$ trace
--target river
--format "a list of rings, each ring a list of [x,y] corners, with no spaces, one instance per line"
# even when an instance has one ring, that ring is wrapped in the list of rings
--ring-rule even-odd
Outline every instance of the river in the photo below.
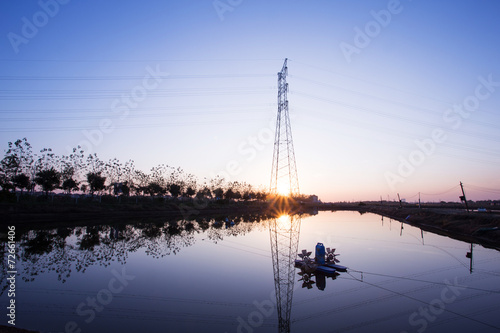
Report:
[[[199,219],[191,221],[163,222],[159,220],[119,224],[22,231],[16,244],[16,264],[15,297],[8,296],[7,242],[3,245],[2,292],[0,299],[3,310],[14,297],[16,306],[16,327],[48,332],[233,332],[395,332],[492,332],[500,330],[500,252],[427,232],[374,214],[353,212],[321,212],[316,215],[285,217],[270,220],[258,218]],[[304,274],[292,264],[303,248],[313,252],[318,241],[335,250],[340,263],[350,269],[332,277]]]

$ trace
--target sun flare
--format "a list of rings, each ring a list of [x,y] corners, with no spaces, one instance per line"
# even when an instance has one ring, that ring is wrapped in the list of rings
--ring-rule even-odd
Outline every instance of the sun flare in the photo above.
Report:
[[[286,214],[282,214],[284,215],[279,216],[277,220],[276,221],[278,226],[283,229],[284,228],[289,228],[291,225],[291,219],[290,215]]]
[[[280,222],[284,222],[290,219],[290,216],[288,214],[284,214],[280,216],[279,215],[278,219]]]
[[[280,184],[277,189],[277,193],[282,196],[289,196],[290,194],[290,190],[289,186],[287,186],[283,184]]]

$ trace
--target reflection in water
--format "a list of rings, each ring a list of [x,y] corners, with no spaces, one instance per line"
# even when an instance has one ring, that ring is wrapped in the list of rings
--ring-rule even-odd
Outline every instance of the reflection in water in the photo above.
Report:
[[[302,288],[311,289],[312,289],[314,284],[316,284],[317,289],[321,290],[321,291],[325,290],[326,286],[326,282],[329,277],[333,280],[334,280],[341,274],[337,273],[333,274],[334,275],[327,276],[324,274],[316,272],[306,272],[305,270],[301,269],[301,271],[297,273],[301,277],[298,281],[302,281]],[[315,280],[312,279],[314,278]]]
[[[33,282],[37,277],[50,272],[57,274],[57,280],[64,284],[70,277],[73,272],[83,273],[90,267],[96,265],[107,267],[114,262],[125,264],[130,253],[143,249],[146,254],[155,258],[160,258],[178,253],[181,249],[195,244],[195,234],[206,232],[208,240],[216,243],[229,236],[244,235],[250,233],[266,216],[255,215],[251,216],[214,219],[182,220],[176,221],[110,225],[101,225],[82,227],[63,227],[50,230],[30,230],[24,233],[19,232],[19,238],[16,251],[16,262],[23,263],[18,269],[24,282]],[[2,257],[6,258],[7,248],[7,242],[2,242],[0,249]],[[6,278],[2,275],[1,295],[6,291],[7,285]],[[5,266],[8,260],[2,260],[0,264],[3,275],[7,270]]]
[[[279,325],[278,332],[290,332],[290,320],[293,292],[295,273],[295,258],[297,254],[300,230],[301,220],[300,215],[288,215],[284,214],[270,221],[269,225],[274,277]]]
[[[401,236],[399,222],[386,220],[382,229],[379,216],[346,212],[324,212],[314,217],[276,215],[242,219],[234,216],[211,218],[198,216],[196,220],[161,221],[24,231],[18,230],[16,242],[18,285],[16,292],[20,327],[47,332],[63,332],[67,322],[75,321],[84,332],[205,332],[276,332],[276,326],[281,332],[336,331],[391,332],[414,331],[423,326],[411,326],[410,318],[422,321],[421,308],[439,310],[432,307],[446,289],[447,300],[454,295],[454,302],[444,302],[446,307],[429,325],[429,331],[492,331],[500,326],[497,314],[500,295],[498,291],[500,252],[475,245],[472,250],[469,244],[426,232],[423,244],[421,230],[406,224]],[[319,241],[324,241],[326,246],[334,245],[341,254],[341,263],[350,266],[352,275],[339,271],[340,275],[335,281],[316,273],[296,275],[300,270],[292,268],[297,254],[302,248],[310,248]],[[121,273],[124,268],[128,275],[137,277],[123,292],[115,295],[90,324],[76,310],[84,302],[88,311],[87,299],[102,296],[115,270]],[[6,282],[6,256],[0,263],[2,284]],[[449,294],[447,281],[460,291],[460,295]],[[0,242],[0,252],[6,253],[6,244]],[[4,291],[0,301],[5,304],[8,292]],[[470,275],[471,256],[475,268]],[[270,317],[278,311],[280,320]],[[300,230],[300,245],[296,248]],[[270,242],[274,253],[269,254]]]

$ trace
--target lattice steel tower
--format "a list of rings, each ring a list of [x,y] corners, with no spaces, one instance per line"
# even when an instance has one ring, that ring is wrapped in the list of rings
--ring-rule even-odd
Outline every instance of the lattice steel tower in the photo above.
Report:
[[[285,59],[282,69],[278,74],[278,111],[277,116],[275,138],[272,169],[271,175],[270,190],[271,194],[282,194],[294,196],[299,195],[299,187],[296,163],[295,158],[291,128],[289,114],[287,95],[288,89],[288,85],[286,78],[288,72],[287,63],[287,59]]]
[[[282,333],[286,333],[290,332],[291,314],[294,285],[295,270],[294,261],[297,256],[301,222],[301,215],[284,215],[270,221],[270,236],[276,299],[276,303],[278,318],[278,332]]]
[[[279,323],[278,332],[290,332],[290,322],[295,272],[294,261],[297,255],[301,221],[300,215],[294,215],[293,200],[286,197],[275,197],[273,204],[276,217],[270,221],[269,227],[276,297],[276,303]],[[287,71],[287,59],[285,59],[282,69],[278,74],[278,110],[274,148],[270,190],[271,194],[280,194],[294,196],[300,195],[290,122],[287,97],[288,85],[286,81]]]

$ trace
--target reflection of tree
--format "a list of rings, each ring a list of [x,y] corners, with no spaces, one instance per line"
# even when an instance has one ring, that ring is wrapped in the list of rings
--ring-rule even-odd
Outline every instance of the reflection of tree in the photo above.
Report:
[[[87,232],[86,233],[81,239],[78,243],[80,247],[81,250],[87,250],[91,251],[95,248],[94,247],[100,244],[100,238],[99,231],[97,227],[89,227],[91,228],[87,228]]]
[[[103,225],[83,227],[64,227],[48,230],[31,230],[21,234],[17,246],[17,256],[18,269],[24,281],[33,281],[38,275],[51,273],[56,275],[59,281],[63,283],[70,277],[72,272],[85,272],[87,268],[97,264],[106,267],[113,262],[125,263],[130,253],[143,249],[147,255],[157,258],[178,254],[182,248],[191,246],[195,244],[195,234],[206,233],[207,238],[215,242],[221,241],[226,237],[233,237],[247,234],[255,228],[267,228],[267,218],[259,215],[242,217],[232,216],[227,218],[209,219],[202,217],[198,217],[194,220],[182,220],[176,221],[110,225]],[[0,251],[5,259],[0,264],[3,275],[7,270],[5,266],[7,261],[7,243],[0,243]],[[2,276],[2,288],[0,295],[6,290],[7,286],[4,276]]]
[[[164,256],[178,253],[182,247],[187,247],[195,244],[195,240],[193,235],[196,229],[196,228],[192,222],[182,221],[176,221],[167,224],[158,230],[158,237],[150,238],[146,245],[146,253],[156,258],[164,257]]]
[[[33,281],[35,276],[46,272],[55,271],[58,275],[58,279],[65,283],[66,278],[70,276],[71,268],[68,264],[68,258],[66,254],[66,238],[69,230],[56,230],[47,231],[45,230],[37,231],[30,231],[22,236],[18,246],[19,261],[18,266],[23,262],[24,273],[23,278],[24,281]]]
[[[37,233],[35,237],[27,240],[25,243],[25,251],[27,255],[42,255],[46,253],[48,254],[52,251],[53,245],[51,238],[52,238],[50,234],[46,231],[42,231]]]
[[[1,295],[5,292],[8,287],[8,284],[6,279],[8,278],[7,273],[8,269],[7,264],[8,266],[8,255],[7,257],[8,251],[8,245],[7,241],[2,241],[2,244],[0,244],[0,253],[2,260],[0,263],[0,277],[2,282],[0,291],[0,295]]]

